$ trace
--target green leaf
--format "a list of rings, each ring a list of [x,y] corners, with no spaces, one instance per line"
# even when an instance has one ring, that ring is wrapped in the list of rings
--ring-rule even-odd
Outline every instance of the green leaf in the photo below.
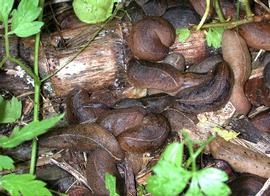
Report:
[[[203,196],[203,194],[200,189],[199,186],[198,177],[196,173],[195,173],[192,178],[192,181],[191,182],[188,190],[185,194],[185,196]]]
[[[119,196],[119,195],[116,191],[116,177],[108,173],[105,173],[105,181],[106,189],[108,189],[110,193],[110,196]]]
[[[183,152],[184,144],[182,143],[176,142],[167,146],[164,152],[162,153],[161,158],[162,159],[169,162],[173,163],[173,164],[181,166],[182,162]]]
[[[183,190],[186,186],[191,176],[191,173],[179,166],[178,167],[171,163],[163,160],[160,160],[157,164],[153,169],[155,175],[149,177],[147,181],[147,185],[146,187],[147,191],[155,196],[175,196],[182,192]]]
[[[11,97],[13,98],[9,101],[4,100],[4,99],[1,95],[0,97],[0,123],[11,123],[16,121],[21,115],[22,107],[22,103],[15,97]]]
[[[5,170],[9,170],[14,169],[14,164],[13,166],[14,161],[9,157],[7,156],[0,155],[0,171]]]
[[[74,0],[73,3],[73,8],[75,13],[79,19],[83,22],[91,24],[101,22],[103,22],[107,19],[112,15],[112,12],[114,3],[119,2],[119,0],[105,0],[101,1],[91,0]]]
[[[215,168],[205,168],[199,171],[198,172],[198,181],[202,192],[208,196],[228,196],[231,192],[229,188],[224,182],[225,182],[229,179],[228,178],[227,174],[223,171]]]
[[[190,34],[191,34],[189,29],[187,28],[177,28],[176,31],[177,36],[178,34],[178,39],[180,43],[184,43],[190,36]]]
[[[49,191],[45,186],[46,185],[43,181],[35,180],[35,176],[28,174],[17,175],[15,174],[10,174],[4,176],[0,178],[0,187],[4,188],[6,190],[13,196],[38,196],[36,195],[43,196],[50,196],[52,195]]]
[[[39,33],[41,28],[42,27],[44,23],[43,22],[36,21],[32,22],[31,22],[19,24],[17,28],[10,33],[14,33],[19,37],[28,37],[35,34]]]
[[[12,19],[11,30],[10,34],[15,33],[17,36],[22,37],[27,37],[35,34],[39,32],[44,23],[35,21],[33,21],[37,19],[41,12],[41,8],[39,7],[38,6],[38,0],[22,0],[19,5],[17,10],[13,10],[12,15]]]
[[[14,2],[14,0],[0,0],[0,21],[4,21],[2,22],[6,23],[8,22],[8,18],[13,6]]]
[[[5,148],[12,148],[28,140],[30,140],[46,132],[47,130],[55,125],[63,118],[64,114],[58,116],[43,120],[42,121],[32,122],[29,124],[20,129],[21,128],[15,127],[13,131],[13,132],[9,137],[5,136],[0,137],[0,147]]]
[[[214,28],[209,28],[209,29],[206,35],[206,38],[208,46],[212,47],[217,48],[221,47],[222,37],[224,30],[224,28],[220,27],[212,27]]]

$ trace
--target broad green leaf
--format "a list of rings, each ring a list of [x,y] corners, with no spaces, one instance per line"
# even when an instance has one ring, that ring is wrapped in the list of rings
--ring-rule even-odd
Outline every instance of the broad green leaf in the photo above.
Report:
[[[228,178],[227,174],[223,171],[215,168],[205,168],[199,171],[198,172],[198,181],[202,192],[208,196],[228,196],[231,192],[229,188],[224,182],[225,182],[229,179]]]
[[[190,36],[190,34],[191,34],[189,29],[187,28],[180,28],[176,29],[176,34],[178,35],[178,39],[180,43],[184,43]]]
[[[0,171],[5,170],[9,170],[14,169],[14,164],[13,166],[14,161],[9,157],[7,156],[0,155]]]
[[[34,22],[20,23],[17,27],[17,28],[13,30],[10,34],[14,33],[19,37],[28,37],[35,34],[39,33],[44,23],[43,22],[35,21]]]
[[[110,196],[119,196],[119,195],[116,191],[116,177],[108,173],[105,173],[105,181],[106,189],[109,190]]]
[[[147,181],[147,185],[146,188],[148,192],[155,196],[175,196],[182,192],[184,188],[185,188],[191,176],[190,172],[179,166],[180,167],[178,167],[171,163],[163,160],[160,160],[157,164],[153,169],[155,175],[149,177]]]
[[[11,97],[13,98],[9,101],[6,101],[1,95],[0,98],[0,123],[11,123],[16,121],[21,115],[22,107],[22,103],[15,97]]]
[[[42,121],[32,122],[29,124],[20,129],[21,128],[15,127],[13,131],[13,132],[9,137],[5,136],[0,137],[0,147],[5,148],[12,148],[28,140],[30,140],[44,133],[50,128],[54,126],[63,118],[64,114],[58,116],[43,120]]]
[[[19,24],[21,24],[34,21],[36,19],[37,19],[41,12],[41,8],[39,7],[38,6],[38,0],[22,0],[19,5],[17,10],[14,10],[12,13],[12,23],[11,28],[13,32],[16,28],[17,28]]]
[[[14,0],[0,0],[0,20],[4,22],[5,23],[9,22],[8,21],[8,18],[13,6],[14,2]]]
[[[206,38],[208,46],[212,47],[217,48],[221,47],[222,37],[224,30],[224,28],[220,27],[212,27],[214,28],[209,28],[207,34],[206,33]]]
[[[101,22],[103,22],[107,19],[112,15],[112,12],[114,3],[119,2],[119,0],[105,0],[101,1],[91,0],[74,0],[73,3],[73,8],[75,13],[79,19],[83,22],[91,24]]]
[[[35,176],[28,174],[16,175],[18,174],[10,174],[4,176],[0,178],[0,187],[4,188],[6,190],[13,196],[50,196],[52,195],[49,191],[45,186],[46,185],[43,181],[35,180]]]
[[[174,142],[176,143],[169,144],[166,148],[164,152],[162,153],[161,158],[162,159],[172,163],[176,165],[182,166],[180,165],[182,164],[183,150],[184,144],[182,143],[178,143]]]

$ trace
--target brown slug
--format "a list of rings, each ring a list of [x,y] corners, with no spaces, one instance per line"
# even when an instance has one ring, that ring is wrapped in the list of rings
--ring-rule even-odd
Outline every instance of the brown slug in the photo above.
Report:
[[[82,151],[89,151],[93,150],[97,148],[101,148],[108,152],[113,158],[117,160],[121,160],[124,158],[124,154],[118,142],[114,136],[108,131],[96,124],[92,123],[91,124],[87,124],[73,125],[66,127],[61,128],[57,128],[46,134],[39,140],[39,144],[44,147],[53,148],[57,148],[72,149]]]
[[[247,174],[242,174],[242,175],[238,177],[234,180],[228,184],[232,192],[231,196],[251,196],[258,195],[256,194],[260,191],[264,184],[266,180],[266,179],[263,178],[255,175]],[[263,194],[261,195],[264,196],[270,195],[270,188],[267,188]]]
[[[91,152],[87,158],[86,173],[87,180],[95,196],[100,196],[109,195],[109,192],[105,185],[105,173],[108,173],[116,177],[116,188],[118,193],[123,193],[123,183],[117,168],[116,163],[117,163],[115,159],[111,157],[111,156],[108,152],[103,149],[99,148],[97,148],[97,149]]]
[[[164,63],[158,63],[143,61],[133,59],[129,61],[127,72],[128,79],[131,84],[136,87],[141,88],[155,89],[173,95],[178,92],[186,88],[189,88],[193,86],[196,86],[210,79],[209,75],[202,74],[186,73],[182,73],[172,66]]]
[[[239,27],[239,32],[242,37],[246,40],[248,46],[252,47],[253,48],[266,50],[270,50],[270,23],[266,22],[254,22],[252,23],[244,24]]]
[[[171,24],[163,18],[159,17],[146,17],[133,25],[131,32],[128,39],[128,45],[132,52],[134,56],[142,60],[155,61],[161,60],[167,55],[169,51],[169,47],[174,43],[175,39],[175,30]]]
[[[250,102],[255,106],[259,106],[264,105],[269,107],[270,105],[270,89],[266,87],[263,78],[252,78],[247,81],[245,85],[245,94]]]
[[[167,138],[170,131],[170,127],[168,122],[166,118],[162,115],[158,114],[149,114],[144,117],[142,124],[138,126],[130,129],[124,132],[117,136],[117,139],[121,147],[124,151],[129,152],[141,153],[146,152],[153,151],[157,149],[161,146],[163,145]]]
[[[175,103],[173,107],[181,111],[189,113],[198,113],[217,110],[223,106],[228,100],[231,92],[232,84],[233,79],[232,74],[228,65],[226,62],[220,62],[216,67],[213,73],[212,79],[208,81],[197,86],[192,87],[179,92],[176,96],[177,98]]]
[[[233,72],[234,76],[234,85],[232,91],[231,98],[230,96],[230,101],[236,109],[236,114],[247,114],[251,107],[251,105],[244,93],[244,85],[246,81],[249,77],[251,73],[251,57],[247,46],[243,38],[235,31],[230,30],[226,30],[223,34],[222,43],[222,48],[223,58],[230,66]]]
[[[110,109],[109,108],[108,106],[102,103],[96,102],[92,102],[88,93],[85,89],[75,89],[67,96],[66,101],[66,117],[69,123],[72,124],[77,124],[85,122],[94,122],[98,116],[102,113]]]
[[[128,129],[138,126],[142,123],[143,119],[146,114],[146,110],[145,110],[141,107],[131,107],[127,108],[124,108],[116,109],[109,111],[105,113],[98,119],[97,118],[97,123],[104,128],[112,133],[115,137],[117,136]]]
[[[270,134],[270,111],[268,110],[261,112],[252,118],[251,117],[250,121],[253,125],[255,127],[259,130]]]
[[[268,62],[264,69],[263,76],[265,86],[269,89],[270,89],[270,62]]]
[[[158,93],[160,94],[155,94],[140,98],[136,99],[132,99],[130,98],[124,99],[118,102],[113,106],[115,109],[122,108],[126,108],[130,107],[139,106],[144,108],[148,111],[152,112],[153,113],[161,113],[165,110],[172,104],[175,99],[175,97],[169,95],[164,93]]]

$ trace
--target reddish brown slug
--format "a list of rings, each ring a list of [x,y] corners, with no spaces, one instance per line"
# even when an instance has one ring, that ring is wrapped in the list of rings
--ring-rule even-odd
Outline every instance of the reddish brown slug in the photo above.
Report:
[[[162,60],[167,55],[169,51],[169,47],[174,43],[175,39],[175,30],[171,24],[163,18],[159,17],[146,17],[133,25],[128,41],[128,45],[132,52],[134,56],[142,60],[155,61]]]
[[[244,93],[244,85],[246,81],[249,77],[251,72],[251,57],[246,43],[242,37],[235,31],[230,30],[226,30],[223,35],[222,42],[222,48],[223,58],[230,66],[233,72],[234,76],[234,84],[230,100],[235,108],[237,114],[247,114],[251,107],[251,105]]]
[[[239,27],[239,31],[241,36],[246,40],[248,46],[252,47],[253,48],[267,50],[269,51],[270,49],[270,23],[266,22],[254,22],[252,23],[244,24]]]

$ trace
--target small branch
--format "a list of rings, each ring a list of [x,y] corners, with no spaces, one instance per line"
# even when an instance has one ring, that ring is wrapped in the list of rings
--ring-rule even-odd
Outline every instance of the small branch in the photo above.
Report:
[[[268,190],[270,187],[270,179],[269,177],[267,181],[266,181],[261,189],[255,196],[263,196],[264,192]]]
[[[210,7],[210,0],[206,0],[206,9],[202,18],[199,24],[196,29],[197,31],[200,30],[200,29],[203,25],[209,13]]]
[[[205,29],[215,27],[223,27],[227,29],[235,28],[236,27],[240,25],[249,23],[256,22],[269,21],[270,19],[270,14],[265,14],[267,15],[259,16],[253,16],[245,18],[241,20],[231,21],[226,22],[212,23],[204,24],[201,28],[201,29]],[[193,29],[197,29],[197,26],[195,25],[194,24]]]
[[[223,22],[225,22],[225,20],[222,10],[220,6],[220,4],[219,0],[214,0],[214,4],[215,10],[218,16],[220,21]]]
[[[8,30],[8,23],[6,22],[4,22],[4,32],[5,46],[6,57],[9,57],[10,55],[10,50],[9,52],[10,48],[9,45]]]

